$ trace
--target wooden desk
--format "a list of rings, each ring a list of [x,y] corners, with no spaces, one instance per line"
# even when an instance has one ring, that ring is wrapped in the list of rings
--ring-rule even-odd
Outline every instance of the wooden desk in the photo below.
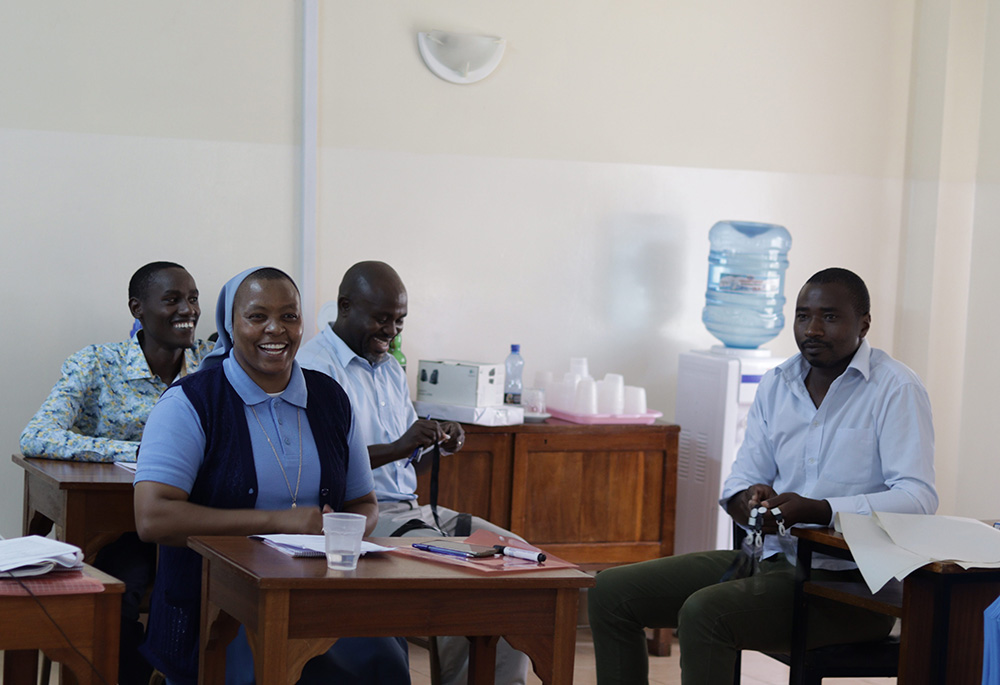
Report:
[[[677,476],[678,425],[583,425],[549,419],[547,423],[497,427],[466,425],[466,445],[459,454],[443,457],[439,486],[439,503],[452,509],[477,515],[512,531],[563,558],[592,570],[673,555]],[[429,473],[417,478],[420,501],[429,503]]]
[[[64,663],[62,683],[117,683],[120,615],[120,606],[125,584],[87,565],[84,572],[100,580],[104,586],[104,592],[60,595],[42,595],[37,599],[26,596],[0,596],[0,650],[5,650],[3,676],[3,682],[12,685],[37,682],[37,650],[42,650],[51,660]]]
[[[206,684],[224,682],[225,647],[241,623],[245,625],[254,655],[259,685],[294,684],[305,662],[329,648],[338,637],[414,635],[470,635],[470,683],[493,683],[496,641],[500,635],[529,656],[542,682],[568,685],[572,682],[579,589],[594,585],[594,580],[582,572],[571,570],[485,574],[393,554],[365,555],[354,572],[328,571],[324,558],[291,558],[256,541],[241,537],[191,537],[188,545],[204,557],[200,673],[199,682]],[[374,540],[397,545],[398,539]]]
[[[102,545],[115,539],[123,533],[135,530],[132,483],[134,474],[112,463],[94,463],[24,457],[15,453],[12,461],[25,470],[22,534],[46,535],[54,524],[62,530],[59,539],[82,548],[89,561]]]
[[[1000,595],[1000,569],[966,569],[951,563],[931,563],[908,575],[901,584],[894,581],[873,597],[864,584],[827,584],[810,582],[811,555],[814,551],[850,558],[849,548],[842,535],[830,529],[796,529],[792,530],[798,538],[798,570],[802,583],[796,599],[796,621],[803,620],[806,606],[804,595],[818,595],[900,618],[902,626],[898,680],[899,685],[980,685],[982,680],[983,644],[983,610]],[[803,653],[806,632],[799,630],[793,637],[793,659],[790,683],[794,682],[801,664],[796,665],[795,655]]]

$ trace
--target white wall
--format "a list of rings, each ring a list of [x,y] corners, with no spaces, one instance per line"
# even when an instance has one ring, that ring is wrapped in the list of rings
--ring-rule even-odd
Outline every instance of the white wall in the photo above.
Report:
[[[1000,319],[997,315],[997,258],[1000,253],[1000,231],[997,226],[1000,215],[1000,3],[990,0],[988,17],[985,23],[986,45],[983,73],[982,105],[977,149],[978,157],[969,284],[967,335],[964,349],[953,350],[954,356],[965,361],[962,371],[963,389],[961,404],[960,437],[956,452],[959,465],[956,487],[957,510],[966,515],[984,518],[997,518],[997,486],[1000,476],[996,434],[992,429],[997,423],[997,391],[1000,386],[1000,365],[997,361],[996,341],[1000,339]]]
[[[898,244],[913,11],[911,3],[858,1],[834,5],[791,2],[626,3],[572,2],[491,4],[438,0],[402,3],[328,3],[321,6],[321,137],[318,278],[319,302],[333,298],[343,270],[358,259],[383,258],[397,267],[410,289],[410,312],[403,348],[410,359],[450,356],[499,362],[512,341],[521,343],[529,382],[537,370],[565,371],[570,356],[588,355],[594,372],[622,371],[630,383],[647,385],[652,406],[673,415],[676,353],[714,343],[699,321],[705,285],[708,228],[719,218],[783,222],[794,235],[787,297],[815,270],[837,263],[867,275],[877,300],[875,342],[892,347],[897,272],[882,256]],[[424,68],[416,48],[415,32],[434,28],[504,36],[508,45],[504,60],[490,78],[467,87],[445,83]],[[771,347],[784,355],[795,351],[788,331]]]
[[[412,383],[419,358],[466,358],[502,362],[512,341],[521,343],[529,383],[538,370],[568,371],[569,356],[588,356],[592,373],[623,372],[628,383],[647,386],[650,406],[673,416],[678,352],[717,344],[700,322],[706,281],[707,229],[721,217],[780,222],[794,231],[786,295],[792,298],[807,277],[832,262],[871,275],[876,311],[892,312],[894,272],[885,269],[881,256],[894,248],[893,237],[883,227],[899,224],[900,181],[853,177],[683,168],[633,164],[507,159],[328,149],[323,156],[322,216],[324,229],[319,246],[321,300],[334,298],[343,270],[360,259],[380,258],[395,265],[408,286],[410,305],[402,346],[410,361]],[[875,344],[892,347],[892,317],[877,315],[872,337]],[[789,327],[770,348],[787,356],[795,350]],[[374,203],[382,188],[392,188],[391,197]],[[857,250],[861,242],[873,249]]]
[[[203,315],[197,333],[204,338],[214,330],[214,302],[222,282],[243,268],[262,262],[293,270],[297,265],[296,145],[298,19],[293,4],[265,2],[35,2],[19,0],[0,4],[0,202],[2,320],[8,323],[9,358],[0,372],[0,536],[21,532],[22,471],[9,462],[22,429],[56,381],[63,358],[89,343],[125,339],[133,323],[127,309],[127,283],[136,267],[164,258],[187,266],[202,292]]]
[[[587,354],[595,371],[623,370],[629,382],[648,386],[651,405],[672,416],[677,352],[712,343],[700,322],[709,226],[723,217],[784,223],[794,236],[786,297],[813,271],[837,263],[867,278],[874,297],[873,343],[893,351],[898,345],[898,302],[906,279],[900,247],[927,239],[911,223],[905,180],[914,152],[912,117],[917,64],[954,65],[915,35],[923,9],[956,12],[945,0],[850,0],[805,4],[796,0],[669,2],[422,0],[370,3],[320,2],[319,303],[333,295],[344,269],[358,259],[381,258],[395,265],[410,288],[411,308],[403,347],[412,361],[429,355],[501,360],[510,341],[523,343],[529,380],[540,369],[560,370],[569,355]],[[9,296],[2,311],[28,349],[3,366],[0,435],[12,453],[21,429],[50,388],[63,358],[91,341],[121,339],[129,327],[124,286],[135,267],[157,258],[186,264],[201,286],[208,312],[198,333],[208,335],[215,291],[229,275],[263,261],[297,272],[300,6],[275,0],[33,2],[12,0],[0,6],[0,229],[4,237],[0,275]],[[414,33],[435,28],[503,35],[508,53],[496,74],[463,88],[436,79],[420,63]],[[20,528],[20,472],[0,458],[0,535]],[[967,380],[960,388],[944,387],[934,403],[983,403],[987,390]],[[996,210],[977,200],[977,240],[986,240]],[[907,362],[939,369],[946,353],[916,351]],[[980,444],[979,428],[966,423],[952,431],[966,444]],[[788,330],[770,347],[783,355],[794,350]],[[972,284],[984,285],[988,268],[973,263]],[[938,288],[915,304],[927,309]],[[940,222],[929,239],[944,237]]]

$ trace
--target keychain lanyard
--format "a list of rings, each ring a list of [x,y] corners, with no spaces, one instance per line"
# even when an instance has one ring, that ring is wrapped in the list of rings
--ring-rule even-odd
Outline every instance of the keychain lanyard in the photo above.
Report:
[[[752,544],[755,550],[762,549],[763,543],[763,533],[764,515],[769,511],[775,519],[778,529],[778,535],[783,537],[789,535],[785,526],[783,515],[779,507],[774,507],[769,510],[765,506],[761,506],[751,509],[748,519],[748,526],[751,530],[748,534],[753,536],[752,540]]]

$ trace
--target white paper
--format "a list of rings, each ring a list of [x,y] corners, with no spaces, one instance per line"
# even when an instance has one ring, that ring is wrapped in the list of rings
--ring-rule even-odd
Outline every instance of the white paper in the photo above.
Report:
[[[878,592],[892,577],[902,580],[911,572],[931,562],[953,562],[965,567],[1000,567],[1000,532],[977,520],[957,517],[876,512],[869,516],[841,512],[837,516],[837,528],[842,532],[861,573],[872,593]]]
[[[879,512],[877,516],[879,523],[895,544],[916,554],[941,561],[994,564],[1000,562],[1000,531],[978,520],[960,517],[936,516]]]
[[[269,535],[254,535],[249,537],[262,541],[272,547],[290,556],[299,557],[325,557],[325,535],[277,534]],[[363,556],[369,552],[384,552],[393,549],[362,540],[361,555]]]
[[[11,577],[40,575],[54,569],[71,570],[82,568],[83,554],[80,548],[63,542],[39,536],[28,536],[4,540],[0,540],[0,573]]]
[[[137,467],[137,462],[133,461],[132,462],[118,461],[113,462],[119,466],[135,474]]]
[[[838,514],[840,528],[862,575],[872,594],[876,593],[893,577],[901,579],[911,572],[927,563],[925,558],[896,546],[889,536],[874,517],[842,512]]]

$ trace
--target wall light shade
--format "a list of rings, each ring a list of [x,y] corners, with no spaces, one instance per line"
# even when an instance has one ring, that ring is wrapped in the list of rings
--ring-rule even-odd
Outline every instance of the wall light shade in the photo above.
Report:
[[[453,33],[436,30],[418,33],[418,45],[420,53],[427,67],[437,76],[452,83],[467,84],[479,81],[491,74],[499,64],[504,54],[506,42],[503,38],[477,35]]]

